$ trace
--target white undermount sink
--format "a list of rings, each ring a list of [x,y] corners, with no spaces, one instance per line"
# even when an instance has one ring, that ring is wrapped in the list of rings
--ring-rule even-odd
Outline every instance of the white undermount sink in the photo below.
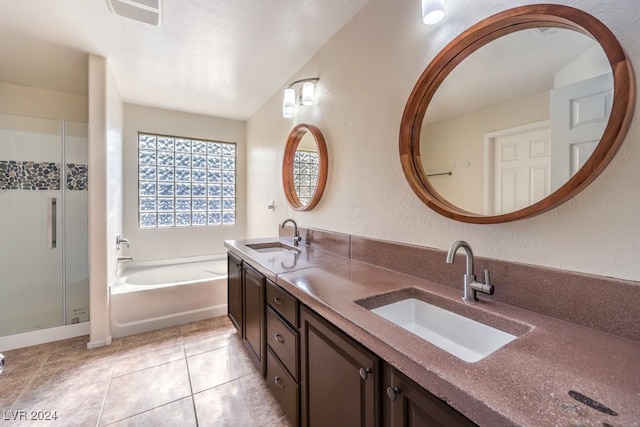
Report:
[[[459,358],[470,363],[477,362],[517,338],[516,336],[420,300],[415,298],[409,298],[369,310]]]
[[[288,251],[292,251],[299,252],[299,249],[284,244],[280,242],[266,242],[268,243],[249,244],[246,246],[257,252],[262,253],[283,252]]]

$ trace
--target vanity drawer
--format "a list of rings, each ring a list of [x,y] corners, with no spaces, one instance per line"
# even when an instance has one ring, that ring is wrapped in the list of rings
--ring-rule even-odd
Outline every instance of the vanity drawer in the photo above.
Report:
[[[267,307],[267,344],[272,350],[296,381],[299,375],[299,360],[298,356],[299,352],[299,339],[298,332],[292,329],[269,307]]]
[[[267,281],[266,298],[268,304],[286,320],[296,327],[299,327],[299,318],[298,303],[297,299],[288,293],[271,281]]]
[[[272,352],[271,348],[267,348],[267,371],[266,378],[268,386],[281,406],[282,410],[288,417],[290,422],[295,426],[299,425],[299,386],[280,363],[277,358]]]

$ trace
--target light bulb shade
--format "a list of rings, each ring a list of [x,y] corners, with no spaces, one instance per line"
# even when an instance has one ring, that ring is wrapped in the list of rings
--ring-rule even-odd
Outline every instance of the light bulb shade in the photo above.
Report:
[[[291,109],[295,108],[295,90],[292,88],[287,88],[284,90],[284,94],[283,107],[285,109],[291,108]]]
[[[283,105],[283,117],[286,118],[292,118],[294,114],[294,107],[287,107]]]
[[[428,25],[432,25],[437,23],[441,21],[444,17],[445,11],[445,0],[422,0],[422,12],[423,22]]]
[[[313,105],[315,86],[313,82],[304,82],[302,86],[302,104],[305,105]]]

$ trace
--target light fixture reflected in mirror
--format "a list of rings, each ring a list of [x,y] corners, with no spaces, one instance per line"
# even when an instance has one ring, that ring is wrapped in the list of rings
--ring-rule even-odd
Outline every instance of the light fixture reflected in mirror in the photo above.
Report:
[[[445,0],[422,0],[422,14],[423,22],[428,25],[436,24],[441,21],[444,17],[445,13]]]
[[[320,78],[307,78],[305,79],[301,79],[293,82],[284,90],[283,107],[283,117],[288,118],[293,117],[297,100],[299,105],[306,105],[304,106],[312,105],[314,101],[315,88],[315,84]],[[299,94],[296,97],[296,90],[294,86],[302,84]]]

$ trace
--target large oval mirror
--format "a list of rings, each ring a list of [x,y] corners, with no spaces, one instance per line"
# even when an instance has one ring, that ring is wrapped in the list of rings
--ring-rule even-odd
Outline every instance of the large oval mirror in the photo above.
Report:
[[[635,89],[631,66],[622,48],[611,32],[594,17],[574,8],[556,5],[531,5],[508,10],[481,21],[456,38],[436,56],[419,79],[407,103],[402,121],[400,136],[400,153],[404,173],[413,190],[429,207],[450,218],[471,223],[494,223],[510,221],[536,215],[559,205],[586,187],[608,164],[624,139],[632,117],[635,100]]]
[[[316,126],[305,124],[299,124],[289,134],[285,149],[282,172],[284,189],[287,200],[292,208],[301,211],[309,210],[317,205],[323,193],[326,183],[328,168],[328,161],[327,150],[324,138],[320,130]]]

